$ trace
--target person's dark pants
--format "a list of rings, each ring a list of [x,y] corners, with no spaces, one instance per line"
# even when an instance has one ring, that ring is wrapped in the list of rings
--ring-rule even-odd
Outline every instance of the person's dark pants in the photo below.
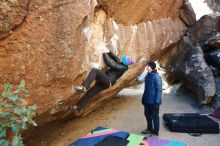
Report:
[[[148,130],[152,132],[153,134],[158,135],[159,133],[159,107],[158,105],[155,109],[153,105],[147,104],[148,105],[144,105],[144,112],[147,122],[147,126]]]
[[[95,85],[85,93],[78,103],[77,105],[79,109],[83,108],[84,107],[88,104],[92,97],[96,96],[95,95],[103,90],[104,90],[110,87],[111,80],[110,80],[109,76],[108,76],[103,72],[97,69],[95,69],[93,68],[90,72],[86,79],[83,83],[82,86],[84,86],[87,90],[95,79],[97,81]]]
[[[83,86],[87,89],[90,87],[91,83],[95,80],[100,84],[106,88],[108,88],[110,86],[111,80],[105,73],[100,70],[93,68],[92,69],[89,74],[85,80],[82,85]]]

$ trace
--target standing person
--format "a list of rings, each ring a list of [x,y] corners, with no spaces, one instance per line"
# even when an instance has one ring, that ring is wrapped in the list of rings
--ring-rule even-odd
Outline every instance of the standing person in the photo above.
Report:
[[[128,66],[134,64],[134,62],[130,56],[122,56],[122,61],[114,54],[111,52],[107,53],[103,53],[103,58],[105,63],[109,68],[106,72],[93,68],[88,75],[86,79],[82,84],[83,85],[77,86],[76,85],[75,90],[85,93],[78,103],[76,103],[78,104],[73,106],[73,112],[77,112],[87,105],[92,98],[94,96],[98,93],[108,88],[116,83],[116,80],[122,76],[127,69],[128,71]],[[89,88],[92,83],[95,79],[96,80],[96,84],[90,89]]]
[[[159,108],[162,102],[161,98],[162,92],[162,80],[158,73],[157,72],[156,67],[156,63],[152,61],[150,61],[146,67],[148,73],[145,78],[145,88],[144,93],[142,99],[142,103],[144,106],[144,112],[147,122],[147,129],[144,130],[140,133],[145,134],[153,134],[154,136],[158,136],[159,132]]]

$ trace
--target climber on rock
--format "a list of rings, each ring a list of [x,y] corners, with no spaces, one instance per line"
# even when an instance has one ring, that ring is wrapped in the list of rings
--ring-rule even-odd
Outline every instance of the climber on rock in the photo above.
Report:
[[[98,69],[92,68],[92,69],[89,73],[86,79],[81,86],[75,86],[74,89],[80,92],[81,92],[85,93],[78,103],[78,104],[73,106],[72,108],[73,112],[77,112],[81,110],[82,108],[86,106],[93,96],[94,96],[98,93],[110,87],[116,83],[116,80],[122,76],[127,69],[128,71],[128,66],[133,64],[135,63],[133,59],[129,56],[122,56],[122,61],[114,54],[111,52],[107,52],[109,53],[103,53],[103,57],[105,64],[110,68],[105,72],[104,72]],[[89,89],[90,86],[94,80],[96,80],[96,84],[91,88]]]

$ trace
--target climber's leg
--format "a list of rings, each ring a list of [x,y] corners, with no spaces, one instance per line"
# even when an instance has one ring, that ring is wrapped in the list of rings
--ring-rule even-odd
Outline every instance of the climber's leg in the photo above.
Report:
[[[78,91],[82,92],[86,92],[87,90],[95,79],[101,84],[106,87],[109,87],[110,85],[110,80],[109,76],[108,76],[103,72],[100,70],[93,68],[90,72],[86,79],[83,83],[82,86],[77,86],[74,88]]]
[[[89,88],[88,92],[85,93],[78,103],[75,108],[77,108],[78,111],[85,107],[91,100],[92,98],[93,97],[97,94],[103,90],[107,89],[109,86],[103,86],[102,84],[98,83],[90,89]]]

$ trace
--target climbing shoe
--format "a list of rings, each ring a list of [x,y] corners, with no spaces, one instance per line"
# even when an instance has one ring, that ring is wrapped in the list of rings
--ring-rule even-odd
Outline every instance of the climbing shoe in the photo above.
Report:
[[[87,89],[83,86],[76,86],[73,88],[77,91],[84,93],[86,93]]]
[[[72,106],[70,110],[71,110],[71,112],[75,113],[79,112],[81,108],[79,107],[81,106],[77,106],[75,105],[73,106]]]

